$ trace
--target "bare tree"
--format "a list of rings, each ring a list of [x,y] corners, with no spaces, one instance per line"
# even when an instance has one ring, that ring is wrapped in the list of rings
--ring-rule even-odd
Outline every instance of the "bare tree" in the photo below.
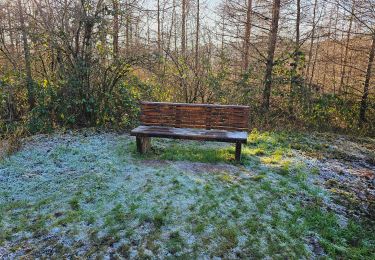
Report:
[[[341,91],[344,87],[344,79],[346,75],[346,68],[348,60],[349,47],[351,35],[353,21],[355,8],[355,1],[353,0],[351,12],[349,20],[349,25],[347,33],[345,47],[345,51],[343,59],[342,67],[341,72],[340,84],[339,88]]]
[[[363,93],[361,100],[360,110],[359,117],[359,126],[362,126],[365,121],[366,123],[366,113],[368,106],[368,102],[369,88],[372,72],[372,68],[374,60],[375,54],[375,30],[372,35],[372,42],[369,55],[367,68],[365,78]]]
[[[117,58],[119,53],[119,3],[118,1],[120,0],[112,0],[113,10],[113,49],[114,57]]]
[[[30,49],[28,41],[28,32],[25,23],[25,21],[23,3],[19,0],[16,2],[18,3],[18,7],[20,24],[20,28],[22,35],[23,46],[24,52],[25,65],[26,75],[26,83],[28,92],[28,96],[29,108],[31,110],[35,107],[35,103],[34,84],[31,69],[31,62]]]
[[[299,75],[297,74],[297,70],[299,65],[301,53],[300,52],[300,34],[301,12],[301,2],[300,0],[296,0],[296,25],[295,23],[296,36],[294,45],[293,57],[293,61],[291,71],[290,93],[289,94],[289,102],[288,106],[290,115],[294,114],[293,113],[293,98],[294,92],[298,84]]]
[[[251,25],[252,7],[252,0],[248,0],[247,3],[246,21],[245,26],[245,31],[243,47],[244,51],[243,58],[243,70],[245,71],[248,69],[249,65],[249,59],[250,41]]]
[[[273,0],[272,16],[271,29],[270,28],[268,47],[266,65],[266,69],[264,79],[264,83],[263,100],[262,105],[263,111],[269,111],[270,100],[272,81],[272,72],[274,64],[274,57],[277,39],[278,28],[280,9],[280,0]]]

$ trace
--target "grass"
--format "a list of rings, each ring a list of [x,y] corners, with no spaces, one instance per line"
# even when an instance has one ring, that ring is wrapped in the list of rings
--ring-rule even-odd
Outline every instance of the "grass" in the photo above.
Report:
[[[355,258],[372,259],[375,254],[375,226],[366,219],[356,219],[342,216],[328,209],[324,203],[332,200],[332,196],[308,180],[320,175],[319,167],[308,168],[305,163],[297,161],[293,158],[290,137],[285,133],[261,133],[254,130],[249,136],[248,144],[244,146],[242,166],[234,164],[234,148],[228,145],[155,139],[153,143],[154,150],[149,154],[142,156],[136,155],[134,142],[126,136],[71,136],[69,143],[50,143],[46,141],[39,146],[25,148],[5,161],[0,162],[0,193],[8,195],[0,197],[0,247],[9,248],[9,259],[21,256],[43,258],[43,248],[50,248],[54,258],[78,257],[109,258],[106,248],[112,247],[111,257],[166,258],[211,258],[215,257],[230,258]],[[338,183],[332,181],[331,189],[338,189]],[[317,145],[315,150],[327,148]],[[48,148],[50,156],[44,156]],[[25,245],[30,249],[24,252]]]

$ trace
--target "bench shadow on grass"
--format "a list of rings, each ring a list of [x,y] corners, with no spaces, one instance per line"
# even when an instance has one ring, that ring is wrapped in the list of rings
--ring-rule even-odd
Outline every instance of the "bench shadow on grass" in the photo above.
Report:
[[[216,143],[207,144],[207,142],[192,141],[184,140],[167,140],[169,141],[154,138],[152,141],[151,148],[146,154],[140,155],[136,150],[135,141],[131,145],[131,151],[134,158],[145,160],[158,160],[181,161],[186,161],[206,163],[228,163],[235,164],[235,146],[229,144],[225,145]]]

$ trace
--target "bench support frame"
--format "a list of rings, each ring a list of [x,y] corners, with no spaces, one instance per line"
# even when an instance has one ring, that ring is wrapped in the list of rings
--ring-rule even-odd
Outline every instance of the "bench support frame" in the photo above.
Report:
[[[138,153],[143,154],[147,153],[151,148],[151,137],[137,135],[136,137],[136,141],[137,149]],[[241,153],[242,143],[240,142],[236,142],[235,145],[235,158],[236,162],[240,163],[241,159]],[[185,139],[190,139],[188,138],[182,138]]]
[[[241,142],[236,142],[235,156],[235,160],[238,162],[240,162],[241,158]]]

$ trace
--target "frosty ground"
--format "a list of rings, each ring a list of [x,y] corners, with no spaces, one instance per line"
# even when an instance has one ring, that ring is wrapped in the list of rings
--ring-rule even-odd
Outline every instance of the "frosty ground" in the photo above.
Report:
[[[271,133],[254,131],[249,135],[248,144],[244,146],[242,164],[233,162],[234,152],[233,144],[153,139],[151,153],[142,157],[135,152],[135,140],[126,134],[86,131],[34,136],[25,140],[20,151],[0,161],[0,258],[13,259],[22,256],[30,257],[141,258],[258,258],[270,257],[277,258],[347,257],[373,259],[375,255],[375,179],[375,140],[370,138],[355,138],[346,136],[323,134],[304,134],[280,132]]]

